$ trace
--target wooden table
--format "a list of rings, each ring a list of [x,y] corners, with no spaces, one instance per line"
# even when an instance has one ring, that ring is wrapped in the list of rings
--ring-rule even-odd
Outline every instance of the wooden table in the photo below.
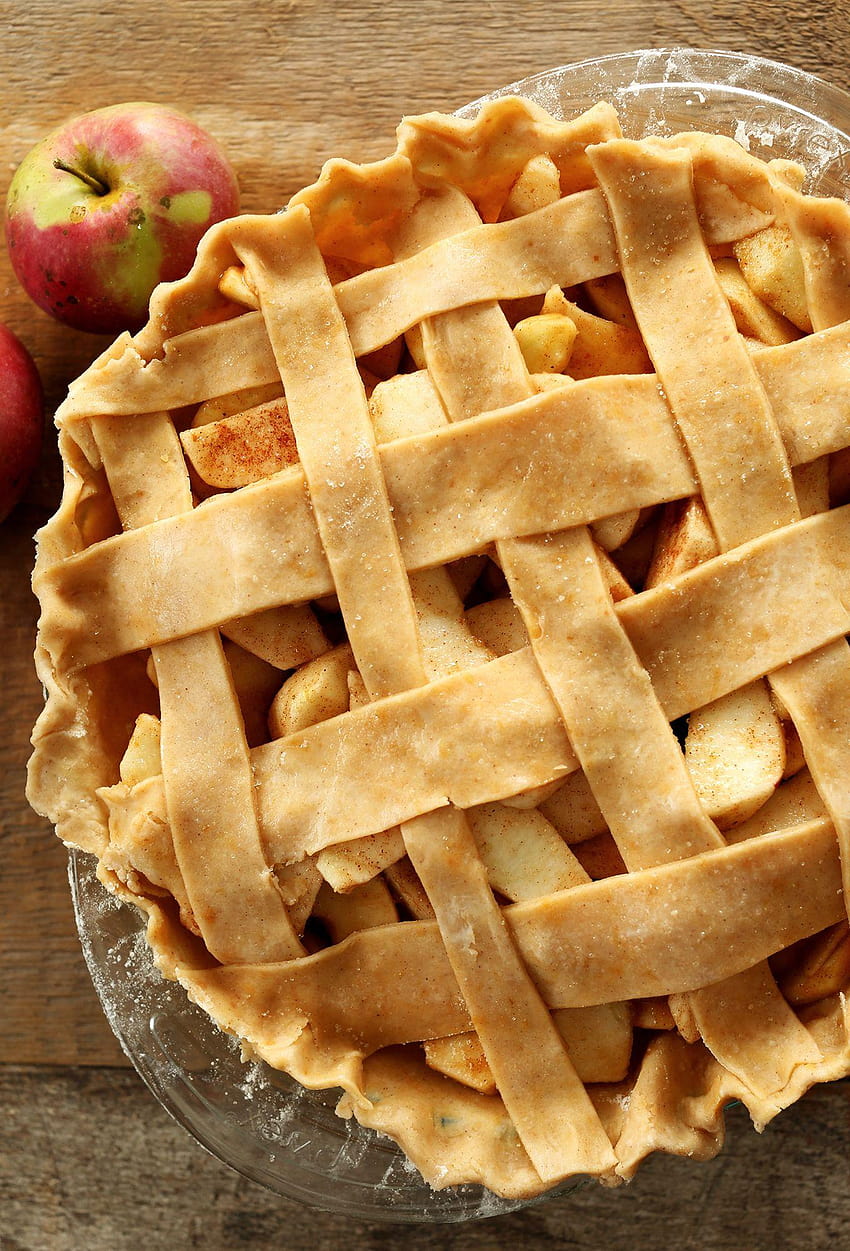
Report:
[[[850,13],[845,0],[776,4],[766,0],[601,3],[597,0],[390,0],[337,4],[316,0],[111,0],[0,0],[3,61],[0,82],[0,195],[18,161],[38,138],[73,113],[125,99],[155,99],[185,108],[224,142],[239,173],[246,210],[274,207],[315,176],[323,160],[337,153],[359,161],[387,153],[400,115],[433,107],[450,110],[496,86],[559,63],[639,47],[723,47],[785,60],[846,85],[850,72]],[[29,588],[33,533],[58,502],[59,474],[51,426],[41,465],[22,504],[0,531],[0,660],[3,696],[0,879],[0,1247],[7,1251],[105,1251],[286,1246],[297,1248],[384,1247],[402,1231],[305,1211],[245,1181],[199,1149],[154,1102],[127,1064],[104,1021],[79,952],[68,893],[65,850],[26,804],[23,793],[29,731],[41,700],[30,662],[37,609]],[[731,1113],[727,1153],[709,1166],[655,1158],[630,1188],[611,1193],[597,1188],[477,1225],[424,1229],[403,1235],[420,1247],[488,1247],[519,1242],[528,1247],[755,1248],[795,1251],[850,1247],[845,1214],[850,1197],[850,1109],[846,1084],[816,1091],[757,1139],[738,1110]],[[43,373],[50,408],[103,344],[63,328],[36,310],[20,292],[3,251],[0,255],[0,317],[27,342]]]

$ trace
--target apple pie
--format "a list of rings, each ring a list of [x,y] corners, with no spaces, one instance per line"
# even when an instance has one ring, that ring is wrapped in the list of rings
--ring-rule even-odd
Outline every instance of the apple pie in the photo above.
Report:
[[[393,155],[366,166],[335,159],[277,215],[236,217],[209,230],[187,278],[156,290],[145,329],[119,338],[72,386],[57,415],[66,479],[60,509],[40,534],[35,584],[42,605],[36,663],[48,697],[35,731],[28,794],[65,842],[95,855],[103,884],[142,910],[157,965],[247,1051],[312,1088],[341,1088],[338,1111],[395,1139],[434,1188],[478,1181],[502,1196],[533,1196],[577,1173],[616,1183],[655,1150],[708,1159],[722,1146],[724,1104],[741,1100],[759,1128],[814,1084],[850,1074],[848,887],[850,811],[850,206],[804,193],[805,170],[786,160],[759,161],[731,139],[699,132],[628,140],[607,103],[562,122],[521,97],[505,97],[468,120],[434,113],[403,121]]]

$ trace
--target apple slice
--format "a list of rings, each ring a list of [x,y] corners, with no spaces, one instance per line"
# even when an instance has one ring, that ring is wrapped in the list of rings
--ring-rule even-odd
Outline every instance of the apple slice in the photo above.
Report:
[[[571,1059],[582,1081],[589,1083],[621,1081],[626,1077],[631,1059],[633,1032],[630,1007],[627,1003],[616,1002],[577,1008],[558,1009],[552,1013],[553,1019],[564,1041]]]
[[[829,456],[825,455],[807,463],[794,467],[792,473],[795,491],[802,516],[807,517],[828,510],[830,505]]]
[[[553,825],[536,809],[522,810],[493,802],[468,809],[466,815],[491,886],[512,901],[537,897],[585,883],[590,879]]]
[[[591,838],[575,844],[575,855],[592,881],[627,873],[627,869],[616,842],[608,830]]]
[[[246,737],[249,747],[254,747],[269,740],[268,716],[271,703],[280,686],[280,674],[279,670],[254,654],[229,639],[224,639],[224,650],[243,718]]]
[[[425,1041],[423,1045],[427,1066],[485,1095],[496,1095],[497,1087],[483,1049],[476,1033],[471,1031],[463,1034]]]
[[[625,284],[621,275],[617,273],[586,281],[583,286],[586,295],[596,314],[607,320],[636,331],[638,329]]]
[[[790,342],[800,337],[800,330],[758,297],[746,281],[736,260],[732,258],[723,258],[715,261],[715,269],[720,286],[730,306],[739,333],[766,345],[777,345]]]
[[[784,995],[793,1006],[798,1007],[817,1002],[840,991],[845,992],[850,981],[850,932],[846,921],[829,928],[803,944],[801,961],[780,979],[780,985]]]
[[[316,864],[323,878],[337,893],[345,893],[373,879],[382,872],[390,870],[406,854],[403,838],[398,826],[388,830],[348,841],[339,845],[325,848],[318,853]]]
[[[519,345],[526,367],[531,374],[563,374],[567,368],[577,333],[576,325],[571,318],[560,313],[542,313],[520,320],[513,329]]]
[[[649,589],[686,572],[718,554],[717,542],[701,498],[693,498],[667,505],[664,509],[658,529],[652,557],[644,588]]]
[[[541,812],[554,826],[565,841],[572,845],[589,840],[607,831],[607,825],[584,774],[580,771],[568,776],[553,795],[541,804]]]
[[[417,433],[425,433],[447,424],[447,418],[438,393],[430,376],[426,370],[421,369],[409,374],[400,374],[376,385],[369,398],[369,410],[377,442],[382,443]]]
[[[823,802],[807,768],[803,769],[777,787],[775,792],[752,817],[728,830],[726,836],[728,842],[737,842],[790,827],[808,821],[824,817],[826,812]]]
[[[312,912],[315,899],[322,884],[322,878],[316,867],[314,858],[311,856],[290,865],[276,865],[273,870],[278,887],[292,925],[298,935],[303,936],[307,921]]]
[[[180,433],[180,439],[186,456],[202,481],[209,486],[219,489],[235,489],[260,480],[297,463],[299,458],[286,402],[282,397],[266,401],[244,411],[213,421],[206,421]]]
[[[311,608],[306,605],[284,605],[232,620],[221,627],[221,633],[279,670],[294,669],[329,651],[331,646]]]
[[[283,397],[283,389],[280,381],[267,384],[259,384],[246,387],[206,400],[197,407],[192,419],[191,426],[195,428],[231,417],[269,401]]]
[[[385,869],[384,875],[393,892],[415,920],[433,920],[435,916],[434,909],[408,856],[404,855]]]
[[[281,738],[349,710],[349,690],[347,677],[354,664],[350,647],[345,643],[329,651],[295,671],[280,688],[271,705],[268,716],[272,738]]]
[[[628,1072],[632,1052],[633,1032],[630,1007],[624,1003],[609,1004],[554,1010],[552,1018],[565,1043],[567,1051],[579,1077],[585,1083],[614,1082],[623,1080]],[[495,1094],[497,1088],[479,1040],[474,1031],[459,1035],[427,1041],[423,1044],[427,1064],[432,1068],[484,1094]]]
[[[721,829],[727,829],[752,816],[773,794],[782,777],[785,764],[785,742],[782,727],[765,682],[760,680],[749,684],[691,714],[685,745],[686,762],[695,788],[706,809]]]
[[[388,887],[379,876],[345,893],[337,893],[327,883],[323,882],[314,902],[313,915],[319,918],[327,928],[333,942],[337,944],[353,933],[384,924],[390,924],[398,920],[398,913]]]
[[[564,315],[573,322],[577,332],[569,360],[569,373],[575,380],[609,374],[652,372],[652,365],[640,333],[635,329],[587,312],[566,298],[560,288],[554,287],[547,292],[542,309],[544,314],[554,313]]]
[[[600,548],[607,553],[615,551],[623,546],[634,534],[640,518],[640,509],[633,509],[626,512],[610,516],[591,523],[590,529],[594,539]]]
[[[561,197],[560,176],[558,168],[550,156],[544,153],[530,158],[511,188],[500,215],[500,220],[508,220],[523,216],[555,202]]]
[[[668,998],[663,996],[630,1001],[633,1027],[654,1030],[671,1030],[677,1027],[670,1009]]]
[[[122,782],[129,788],[147,779],[162,773],[160,746],[161,736],[161,725],[158,717],[143,713],[137,717],[134,729],[119,765],[119,775]]]
[[[800,251],[793,239],[790,228],[783,223],[775,222],[762,230],[735,243],[733,251],[745,281],[758,298],[800,330],[811,334],[812,325],[806,301],[804,268]]]

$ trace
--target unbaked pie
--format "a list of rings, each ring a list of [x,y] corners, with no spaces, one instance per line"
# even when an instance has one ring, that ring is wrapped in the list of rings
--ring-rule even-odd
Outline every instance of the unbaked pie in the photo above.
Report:
[[[253,1054],[314,1088],[343,1088],[338,1111],[395,1138],[434,1187],[477,1181],[505,1196],[531,1196],[574,1174],[626,1179],[653,1149],[706,1158],[720,1149],[723,1105],[740,1099],[760,1127],[813,1084],[850,1073],[845,985],[850,978],[850,942],[842,878],[850,832],[850,322],[850,207],[802,194],[803,170],[787,161],[759,162],[730,139],[697,133],[627,141],[606,103],[564,123],[510,96],[485,105],[475,121],[434,114],[403,121],[394,155],[368,166],[334,161],[278,215],[240,217],[211,229],[187,278],[155,292],[147,327],[118,341],[73,385],[57,416],[66,477],[61,507],[41,533],[35,583],[42,607],[36,663],[49,697],[35,731],[29,797],[66,842],[98,856],[102,882],[143,909],[157,965]]]

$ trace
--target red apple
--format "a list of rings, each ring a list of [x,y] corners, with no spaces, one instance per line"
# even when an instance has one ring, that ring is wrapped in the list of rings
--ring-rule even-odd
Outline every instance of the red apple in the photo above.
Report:
[[[8,193],[5,220],[6,237],[14,271],[33,301],[57,319],[82,330],[111,333],[137,329],[145,321],[151,292],[158,283],[181,277],[190,269],[199,240],[210,225],[238,212],[239,196],[235,173],[217,142],[188,117],[168,107],[150,103],[126,103],[84,113],[50,134],[28,153],[16,171]]]
[[[41,382],[37,369],[27,350],[10,330],[0,323],[0,522],[5,519],[20,499],[39,458],[43,433],[43,398]]]

